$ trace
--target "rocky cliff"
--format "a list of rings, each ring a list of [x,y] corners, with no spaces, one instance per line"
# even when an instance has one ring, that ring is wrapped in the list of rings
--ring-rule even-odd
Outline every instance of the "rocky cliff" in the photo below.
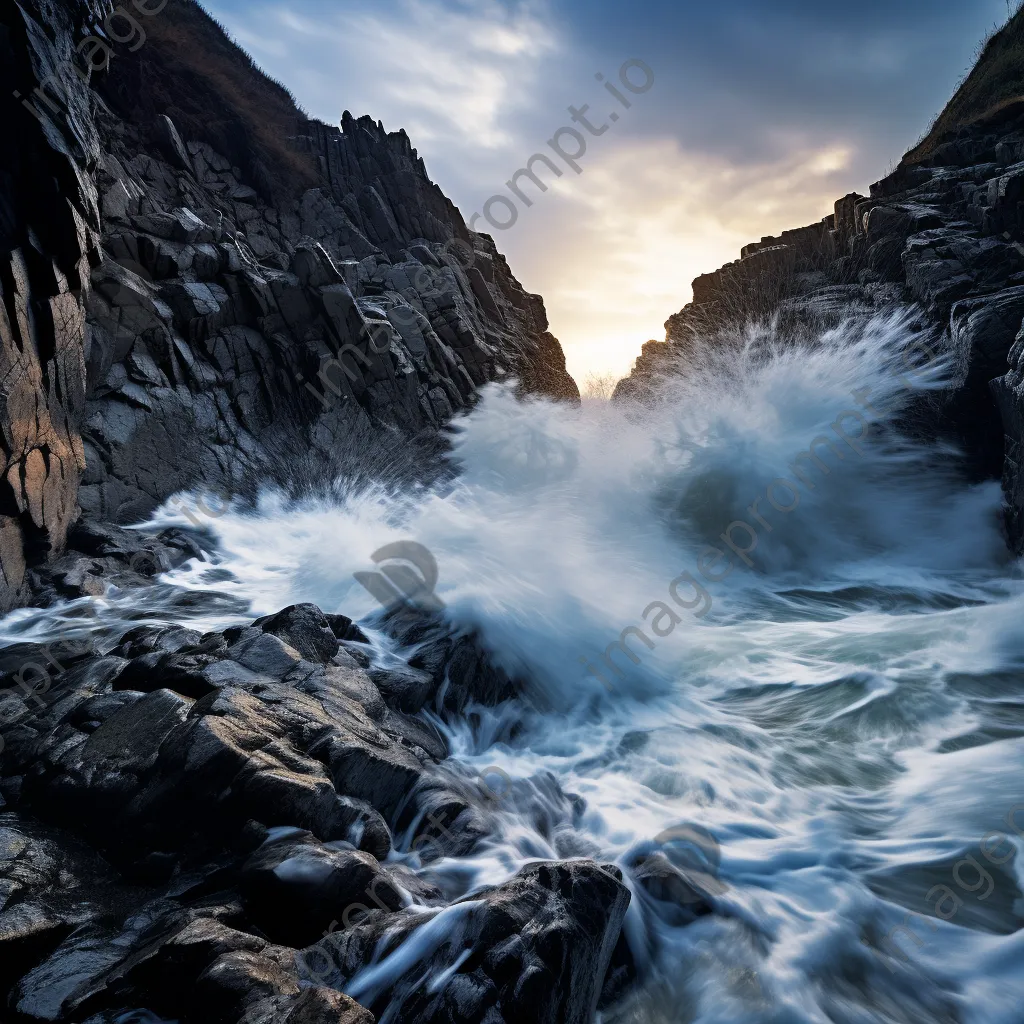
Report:
[[[693,301],[667,321],[665,342],[647,342],[630,375],[617,386],[616,399],[645,399],[661,375],[679,370],[695,340],[751,319],[778,316],[782,325],[834,319],[902,303],[919,306],[927,323],[953,346],[960,369],[959,378],[926,428],[955,440],[966,453],[977,477],[1003,477],[1007,538],[1015,553],[1024,552],[1024,476],[1021,471],[1024,418],[1024,85],[1019,57],[1024,48],[1024,13],[1019,13],[989,42],[978,63],[926,137],[888,177],[871,186],[869,195],[845,195],[822,221],[744,246],[739,260],[693,281]]]
[[[205,633],[179,625],[140,624],[119,636],[5,646],[0,660],[0,1018],[17,1022],[256,1024],[371,1024],[375,1019],[437,1024],[589,1024],[599,1009],[611,1018],[644,970],[623,930],[628,906],[655,901],[680,925],[723,910],[708,849],[694,829],[669,829],[612,866],[572,837],[588,814],[587,801],[546,773],[513,780],[494,765],[478,774],[451,758],[447,738],[492,707],[487,744],[513,739],[529,701],[522,683],[494,666],[477,636],[455,635],[442,615],[394,609],[373,619],[385,646],[344,615],[296,604],[270,616]],[[523,292],[488,236],[473,234],[429,178],[405,135],[345,114],[338,129],[309,120],[190,0],[131,0],[132,20],[113,21],[102,0],[23,0],[0,8],[0,108],[17,144],[0,150],[0,334],[5,382],[0,422],[6,466],[0,511],[0,604],[102,592],[118,573],[132,581],[202,553],[196,535],[174,529],[155,537],[102,522],[138,518],[180,486],[242,489],[268,477],[291,486],[436,448],[441,425],[487,381],[514,374],[529,389],[572,400],[577,394],[537,297]],[[847,195],[824,222],[748,246],[738,262],[695,281],[693,303],[669,321],[667,342],[649,345],[618,393],[643,398],[698,337],[759,314],[805,321],[912,301],[960,347],[963,377],[930,427],[959,436],[981,476],[1006,471],[1010,533],[1021,545],[1024,486],[1015,474],[1022,431],[1024,276],[1024,121],[1002,100],[991,110],[975,94],[946,128],[867,196]],[[530,863],[500,885],[476,889],[459,858],[487,853],[511,809],[550,843],[550,858]]]
[[[527,389],[569,399],[579,398],[538,296],[524,292],[489,236],[469,232],[459,212],[432,182],[404,131],[390,134],[369,118],[345,114],[337,128],[306,118],[285,90],[265,77],[193,0],[140,0],[112,19],[108,0],[26,0],[0,10],[0,115],[15,144],[0,153],[0,260],[4,483],[0,487],[0,610],[27,601],[34,569],[58,558],[80,509],[95,520],[136,521],[176,490],[198,484],[232,491],[270,475],[285,485],[329,477],[335,470],[398,457],[416,436],[426,441],[488,381],[515,375]]]
[[[243,492],[267,480],[294,489],[332,478],[338,471],[418,473],[444,445],[442,427],[486,382],[515,377],[524,390],[579,401],[539,296],[524,292],[489,236],[473,233],[429,177],[406,135],[345,113],[338,128],[308,119],[191,0],[21,0],[0,5],[0,123],[13,144],[0,147],[0,442],[6,465],[0,492],[0,610],[149,583],[146,577],[203,553],[194,534],[174,529],[152,536],[111,524],[141,518],[180,487]],[[631,894],[618,868],[579,858],[528,867],[500,886],[471,894],[424,881],[424,865],[469,853],[496,829],[502,794],[452,762],[438,720],[514,699],[519,689],[469,636],[455,636],[441,619],[406,609],[378,621],[407,655],[382,666],[375,646],[350,619],[305,604],[221,633],[148,625],[91,641],[13,644],[0,651],[0,1014],[11,1021],[189,1021],[231,1024],[373,1024],[373,1013],[340,990],[353,987],[375,1013],[394,1003],[421,1020],[586,1022],[634,976],[621,928]],[[356,981],[386,947],[418,948],[432,987],[394,971],[382,987]],[[565,824],[578,820],[586,804],[548,780],[513,796]],[[419,930],[430,921],[443,939],[423,948]]]

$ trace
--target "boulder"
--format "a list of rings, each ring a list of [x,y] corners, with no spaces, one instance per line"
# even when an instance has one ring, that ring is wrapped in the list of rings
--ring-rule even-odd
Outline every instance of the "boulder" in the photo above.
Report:
[[[282,836],[270,839],[249,857],[241,871],[241,887],[251,919],[274,941],[297,947],[314,943],[338,918],[348,922],[354,916],[376,907],[393,912],[402,907],[403,899],[399,889],[371,855],[339,844],[323,844],[308,832],[292,831]]]
[[[399,1004],[404,1018],[430,1023],[457,1020],[513,1024],[524,1019],[543,1024],[589,1024],[594,1016],[631,897],[617,868],[588,861],[567,861],[528,865],[504,885],[478,892],[425,919],[423,914],[377,915],[347,931],[333,932],[298,955],[299,976],[311,983],[343,988],[378,1016]],[[415,940],[419,971],[408,973],[402,946]],[[424,975],[438,980],[427,988],[416,983]]]
[[[203,1006],[204,1018],[212,1024],[234,1024],[242,1018],[250,1007],[262,1000],[279,996],[298,996],[300,991],[296,976],[276,959],[264,954],[245,951],[224,953],[197,978],[195,994],[197,1004]]]
[[[307,660],[328,664],[337,653],[340,645],[330,621],[317,606],[310,604],[292,605],[272,616],[267,616],[257,620],[254,624],[265,632],[275,635],[296,650]]]

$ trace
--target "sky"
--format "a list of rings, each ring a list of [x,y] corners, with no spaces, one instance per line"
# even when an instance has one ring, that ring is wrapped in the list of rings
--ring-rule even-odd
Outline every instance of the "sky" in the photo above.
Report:
[[[507,197],[487,208],[498,229],[481,216],[474,224],[494,237],[523,286],[544,296],[553,332],[563,344],[570,372],[582,384],[590,374],[626,375],[644,340],[664,338],[664,321],[691,299],[691,279],[738,257],[742,244],[815,221],[831,212],[836,199],[883,177],[926,130],[971,65],[984,38],[1007,17],[1007,0],[495,0],[201,0],[264,70],[287,86],[310,115],[337,124],[344,109],[380,120],[389,131],[406,128],[430,175],[470,221],[495,194]],[[541,161],[533,166],[551,187],[543,194],[527,179],[518,180],[529,207],[505,185],[536,153],[545,153],[563,173],[558,179]],[[576,130],[587,146],[573,169],[553,152],[550,140],[571,156],[580,142],[563,128]],[[585,106],[590,129],[571,118]]]

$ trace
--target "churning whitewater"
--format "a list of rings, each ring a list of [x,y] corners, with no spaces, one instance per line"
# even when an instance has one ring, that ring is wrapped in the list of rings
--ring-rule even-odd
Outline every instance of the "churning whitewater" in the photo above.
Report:
[[[203,521],[218,545],[212,563],[195,561],[164,577],[164,584],[220,594],[219,604],[179,602],[144,610],[155,621],[177,616],[213,629],[304,600],[362,619],[380,660],[403,654],[372,625],[380,607],[352,574],[374,568],[370,555],[392,541],[415,540],[436,558],[444,615],[460,630],[477,631],[497,662],[529,686],[522,700],[438,723],[461,766],[504,772],[490,836],[468,857],[422,865],[411,851],[391,854],[460,895],[505,880],[530,859],[586,856],[620,865],[633,894],[625,931],[642,980],[638,995],[603,1022],[952,1022],[996,1024],[1021,1020],[1024,888],[1009,850],[1024,854],[1024,795],[1017,785],[1024,748],[1024,585],[1000,535],[998,483],[969,484],[956,450],[915,433],[920,411],[960,373],[957,357],[917,331],[912,314],[899,311],[782,341],[772,324],[700,347],[644,407],[588,401],[580,407],[517,399],[509,387],[492,386],[452,431],[453,476],[410,492],[336,482],[328,494],[297,501],[267,492],[256,509],[237,507]],[[686,901],[656,900],[630,877],[631,864],[658,846],[671,858],[697,859],[711,913],[696,915]],[[79,608],[9,616],[4,638],[44,638]],[[358,997],[416,963],[412,944],[348,982]],[[110,635],[141,612],[113,598],[97,608]],[[190,522],[169,502],[154,522],[187,527]]]

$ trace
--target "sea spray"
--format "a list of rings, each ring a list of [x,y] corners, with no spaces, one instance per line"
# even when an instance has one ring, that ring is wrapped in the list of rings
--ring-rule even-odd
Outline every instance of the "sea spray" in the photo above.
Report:
[[[999,484],[966,482],[956,449],[914,431],[916,409],[943,390],[958,369],[939,342],[915,332],[911,313],[896,311],[791,338],[769,323],[692,350],[645,406],[587,402],[582,409],[517,398],[508,387],[487,388],[474,412],[453,425],[454,480],[412,495],[338,482],[322,498],[295,502],[268,491],[254,510],[231,509],[211,526],[219,542],[216,570],[198,561],[165,577],[170,583],[247,600],[253,616],[302,600],[359,617],[381,656],[402,654],[374,625],[378,604],[353,578],[384,545],[412,538],[438,561],[437,593],[452,628],[477,634],[494,659],[535,689],[536,699],[456,716],[431,712],[456,761],[470,769],[496,765],[512,780],[509,796],[489,815],[489,831],[468,856],[418,863],[410,850],[392,854],[458,895],[505,881],[530,860],[585,857],[618,864],[634,895],[624,928],[640,984],[627,1006],[606,1012],[605,1022],[692,1020],[700,1024],[893,1019],[1011,1024],[1024,992],[1019,970],[1022,893],[1009,873],[993,892],[991,913],[934,922],[922,947],[891,963],[881,941],[911,913],[927,913],[927,895],[1019,798],[1024,718],[1024,585],[999,536]],[[707,582],[715,608],[701,619],[687,615],[636,664],[624,660],[609,692],[578,662],[582,652],[600,653],[686,570]],[[692,870],[665,835],[711,836],[716,883],[690,904],[651,873]],[[758,544],[719,581],[705,580],[699,559],[740,519],[758,528]],[[370,986],[423,958],[413,945],[402,959],[382,961],[353,983]],[[797,484],[801,500],[790,512],[773,507],[767,489],[779,478]],[[844,410],[857,410],[871,424],[862,439]],[[770,531],[748,511],[757,496]],[[845,458],[812,444],[827,436]],[[827,457],[828,474],[799,452]],[[168,507],[157,522],[182,522]]]

